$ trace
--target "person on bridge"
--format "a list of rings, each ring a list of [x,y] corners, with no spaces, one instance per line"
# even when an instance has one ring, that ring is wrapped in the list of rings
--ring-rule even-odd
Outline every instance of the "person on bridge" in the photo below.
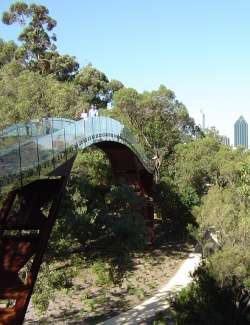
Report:
[[[98,111],[95,105],[91,105],[91,107],[89,111],[89,117],[93,117],[98,116]]]
[[[87,110],[83,110],[81,114],[80,113],[80,118],[85,120],[86,118],[87,120],[88,115],[86,111]]]

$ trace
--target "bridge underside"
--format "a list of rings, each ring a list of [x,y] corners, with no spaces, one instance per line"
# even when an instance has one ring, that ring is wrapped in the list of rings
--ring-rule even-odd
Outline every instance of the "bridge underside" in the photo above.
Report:
[[[54,171],[53,175],[49,178],[41,179],[35,181],[23,187],[10,192],[7,197],[0,212],[0,230],[1,234],[0,245],[1,252],[0,259],[0,302],[7,302],[7,306],[0,308],[0,324],[20,324],[23,322],[28,305],[39,270],[48,242],[51,231],[57,216],[61,200],[75,157],[74,156]],[[123,180],[133,187],[136,191],[148,198],[147,203],[143,210],[143,214],[148,224],[152,228],[153,220],[153,209],[151,199],[152,181],[152,175],[145,169],[136,156],[129,148],[122,144],[108,141],[94,144],[99,148],[105,152],[110,161],[112,171],[117,179]]]

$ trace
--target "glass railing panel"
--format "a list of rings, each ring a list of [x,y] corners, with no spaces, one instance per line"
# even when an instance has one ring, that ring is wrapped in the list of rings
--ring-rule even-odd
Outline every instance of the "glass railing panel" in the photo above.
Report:
[[[86,145],[89,145],[91,143],[92,139],[92,119],[94,118],[88,118],[84,121],[85,123],[85,132],[86,142],[87,140]]]
[[[53,159],[54,157],[53,147],[52,140],[52,136],[50,134],[40,137],[38,137],[37,142],[38,162],[41,176],[42,175],[46,175],[53,171],[54,167]]]
[[[118,132],[117,129],[117,122],[113,120],[112,123],[113,134],[114,136],[115,142],[117,139]]]
[[[98,136],[99,142],[102,137],[102,117],[98,116]]]
[[[100,116],[99,118],[99,122],[100,134],[103,136],[101,137],[105,137],[106,131],[106,122],[107,118],[103,117]]]
[[[28,177],[35,176],[39,175],[38,164],[37,143],[37,139],[38,138],[34,137],[32,139],[28,140],[27,140],[20,138],[20,154],[21,162],[20,160],[22,176],[23,178]]]
[[[52,139],[53,143],[52,144],[53,150],[54,166],[55,168],[61,165],[66,159],[66,149],[65,134],[64,129],[62,129],[58,131],[53,133],[52,135]]]
[[[20,163],[19,144],[14,144],[16,145],[12,145],[11,149],[5,151],[5,155],[1,149],[0,154],[0,164],[1,168],[0,169],[0,185],[3,184],[9,184],[15,181],[20,180]]]
[[[112,123],[112,133],[114,137],[115,139],[116,137],[116,132],[117,134],[116,129],[116,121],[112,120],[111,119]]]
[[[113,120],[111,119],[109,119],[109,123],[110,135],[112,141],[113,139],[113,132],[114,134],[113,125]]]
[[[117,141],[119,141],[120,140],[120,136],[122,129],[120,122],[116,121],[115,122],[115,132]]]
[[[69,157],[69,154],[71,154],[75,151],[76,147],[76,130],[75,123],[71,124],[67,124],[69,125],[65,128],[64,127],[65,135],[65,144],[67,157]]]
[[[41,120],[40,122],[37,118],[37,120],[31,121],[33,122],[29,124],[28,129],[29,127],[28,136],[30,137],[34,137],[39,136],[44,133],[42,133]],[[27,131],[26,134],[27,136]]]
[[[93,117],[92,120],[92,129],[93,141],[98,137],[96,137],[99,133],[99,117]]]
[[[91,120],[92,119],[88,118],[84,120],[84,130],[83,147],[85,147],[90,143],[91,137]]]
[[[34,137],[38,135],[38,129],[36,124],[39,122],[36,123],[34,120],[34,122],[30,124],[30,132],[32,137]]]
[[[121,123],[117,121],[117,134],[119,138],[120,136],[122,131],[122,127]]]
[[[102,123],[105,123],[105,139],[108,140],[109,126],[109,121],[108,120],[110,119],[106,118],[105,117],[105,121]]]
[[[6,151],[9,151],[13,145],[17,145],[19,142],[18,131],[17,127],[16,129],[4,131],[0,137],[0,155],[4,153],[6,153]]]
[[[107,121],[107,139],[111,141],[113,141],[113,130],[112,119],[108,118]]]
[[[119,141],[121,142],[125,141],[123,139],[124,135],[123,134],[124,127],[120,122],[119,124],[119,128],[118,126],[119,134]]]
[[[114,120],[112,119],[111,120],[112,135],[112,140],[115,140],[116,138],[116,125]]]
[[[62,119],[53,118],[51,121],[53,130],[54,132],[59,130],[63,129],[64,125],[64,123]]]
[[[76,122],[72,120],[63,119],[63,128],[66,128],[74,124]]]
[[[19,125],[21,126],[18,126],[18,135],[22,138],[26,137],[29,132],[30,129],[28,125],[27,126],[23,125]]]
[[[84,119],[80,119],[82,120],[78,120],[75,124],[76,128],[76,140],[78,145],[80,145],[85,142],[85,121]]]

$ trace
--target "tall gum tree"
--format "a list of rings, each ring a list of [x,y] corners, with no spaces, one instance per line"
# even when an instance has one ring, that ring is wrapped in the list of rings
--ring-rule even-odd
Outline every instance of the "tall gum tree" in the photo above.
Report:
[[[120,81],[116,80],[109,80],[105,74],[99,70],[95,68],[90,64],[88,64],[82,69],[80,71],[76,76],[74,80],[75,84],[79,86],[85,98],[89,105],[93,104],[100,108],[106,108],[108,103],[112,101],[114,93],[123,87],[123,85]]]
[[[27,66],[34,71],[38,71],[44,74],[54,74],[60,80],[66,80],[71,78],[77,72],[79,65],[75,60],[75,58],[67,55],[60,56],[56,49],[55,40],[56,42],[56,35],[52,32],[57,23],[53,18],[49,16],[49,11],[45,6],[41,5],[31,4],[29,5],[22,1],[19,1],[14,3],[10,6],[9,11],[4,12],[2,16],[2,23],[9,25],[16,23],[19,23],[23,28],[17,39],[23,44],[17,49],[17,57],[22,58]]]
[[[136,132],[145,146],[146,150],[153,160],[155,167],[155,181],[158,183],[160,179],[160,172],[163,160],[171,154],[175,145],[178,143],[187,141],[196,135],[198,130],[192,118],[190,118],[186,107],[181,103],[176,100],[174,92],[162,85],[161,85],[158,90],[150,92],[146,91],[140,94],[135,90],[131,88],[122,88],[114,94],[114,105],[115,109],[121,112],[125,119]]]

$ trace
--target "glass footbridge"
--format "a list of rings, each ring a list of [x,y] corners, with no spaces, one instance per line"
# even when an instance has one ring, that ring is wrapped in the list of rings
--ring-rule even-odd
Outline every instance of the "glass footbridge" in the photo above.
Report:
[[[37,120],[33,120],[27,123],[21,123],[13,125],[0,131],[0,190],[15,188],[20,187],[36,179],[45,177],[52,176],[56,169],[76,154],[76,150],[83,149],[100,142],[106,141],[117,142],[125,145],[131,149],[145,168],[151,173],[154,171],[150,161],[147,159],[143,149],[129,129],[116,120],[106,117],[100,116],[77,121],[61,118],[46,118]]]

